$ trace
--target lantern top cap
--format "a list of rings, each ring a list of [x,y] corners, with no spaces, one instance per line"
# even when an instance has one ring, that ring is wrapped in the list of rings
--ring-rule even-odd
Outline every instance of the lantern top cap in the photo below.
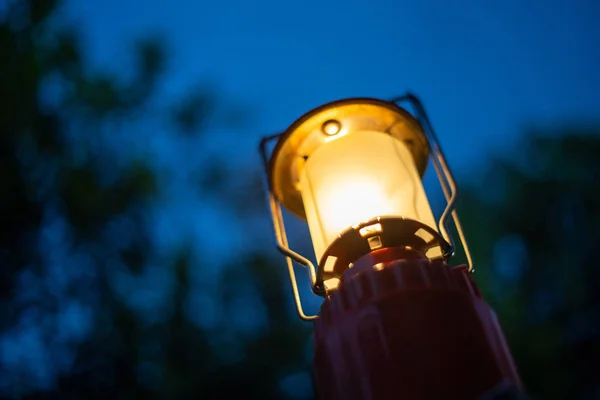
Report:
[[[270,158],[268,169],[270,189],[284,207],[300,218],[305,219],[305,213],[299,186],[299,179],[305,163],[312,153],[328,142],[357,131],[375,131],[387,134],[405,143],[413,155],[419,174],[424,175],[429,153],[429,146],[421,125],[410,113],[392,102],[371,98],[349,98],[328,103],[305,113],[281,134]]]

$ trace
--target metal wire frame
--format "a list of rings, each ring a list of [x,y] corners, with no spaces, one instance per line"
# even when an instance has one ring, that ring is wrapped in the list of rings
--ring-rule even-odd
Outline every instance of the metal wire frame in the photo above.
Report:
[[[449,167],[434,130],[422,102],[413,94],[409,92],[402,96],[392,99],[391,102],[398,104],[407,101],[413,106],[416,118],[420,122],[427,137],[433,157],[434,165],[438,179],[447,202],[446,207],[441,216],[439,222],[439,228],[440,232],[444,238],[451,246],[451,256],[455,253],[456,248],[454,240],[448,231],[448,223],[449,217],[451,214],[466,257],[469,272],[474,273],[474,268],[472,258],[455,206],[457,195],[457,186],[452,173]]]
[[[285,227],[280,204],[275,198],[270,187],[268,180],[268,167],[269,161],[267,153],[267,146],[270,142],[279,138],[282,134],[276,134],[262,139],[260,143],[260,152],[264,170],[264,178],[268,201],[272,217],[277,249],[285,256],[297,312],[301,320],[310,321],[314,320],[319,316],[315,315],[307,315],[304,311],[301,300],[293,264],[293,261],[297,262],[308,270],[311,288],[314,293],[318,295],[323,295],[322,291],[316,286],[316,268],[312,262],[298,253],[289,248]]]
[[[389,101],[396,104],[408,102],[413,106],[416,118],[422,125],[433,156],[435,170],[447,203],[438,223],[440,232],[444,238],[451,246],[451,256],[455,253],[456,248],[454,240],[449,232],[448,225],[449,216],[451,215],[466,256],[469,271],[474,272],[472,259],[460,221],[455,208],[457,193],[457,187],[455,181],[424,107],[419,99],[413,93],[406,93],[405,95],[394,98]],[[312,291],[317,295],[321,296],[325,294],[323,288],[317,286],[317,272],[315,266],[310,260],[289,248],[289,246],[280,204],[275,197],[268,182],[269,170],[268,144],[280,138],[281,133],[263,138],[260,143],[260,153],[264,171],[263,179],[266,188],[268,202],[272,217],[276,244],[276,248],[285,256],[297,312],[301,320],[310,321],[317,319],[319,315],[307,315],[303,308],[293,264],[294,261],[307,269]]]

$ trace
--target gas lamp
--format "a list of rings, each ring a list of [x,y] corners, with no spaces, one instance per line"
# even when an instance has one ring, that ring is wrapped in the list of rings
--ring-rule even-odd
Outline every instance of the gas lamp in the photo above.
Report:
[[[303,320],[314,320],[314,365],[315,385],[319,397],[327,400],[448,399],[477,400],[522,399],[521,382],[499,324],[492,310],[485,302],[471,277],[473,264],[455,207],[457,192],[456,184],[422,104],[414,95],[409,94],[389,101],[367,98],[354,98],[331,102],[303,115],[281,134],[263,139],[260,147],[267,180],[269,204],[273,219],[277,248],[285,255],[298,313]],[[316,266],[306,257],[289,248],[281,207],[307,222],[317,262]],[[307,268],[312,292],[324,298],[319,315],[307,315],[302,307],[293,261]],[[447,201],[439,219],[435,218],[421,179],[430,160]],[[449,231],[452,220],[468,264],[452,267],[446,263],[455,251],[455,242]]]
[[[412,93],[390,101],[368,98],[354,98],[331,102],[304,114],[282,133],[262,139],[260,148],[269,189],[268,196],[275,232],[277,247],[286,257],[298,312],[302,319],[315,319],[304,312],[293,267],[293,260],[308,270],[312,291],[316,294],[325,297],[337,288],[341,277],[361,257],[379,249],[400,247],[418,252],[432,260],[446,260],[455,253],[455,242],[449,232],[448,221],[452,219],[466,255],[470,272],[473,267],[468,247],[454,206],[457,193],[455,182],[424,109],[419,100]],[[307,222],[317,262],[316,267],[308,258],[289,248],[281,206]],[[439,221],[435,219],[421,180],[431,159],[447,203]],[[400,106],[402,102],[410,105],[413,113]],[[276,145],[269,156],[269,145],[275,141]]]

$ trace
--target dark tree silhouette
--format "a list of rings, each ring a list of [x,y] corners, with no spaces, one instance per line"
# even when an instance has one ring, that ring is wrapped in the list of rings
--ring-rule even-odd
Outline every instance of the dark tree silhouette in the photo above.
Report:
[[[600,355],[600,297],[597,290],[600,279],[600,270],[597,266],[600,246],[600,194],[598,190],[600,165],[600,130],[572,128],[555,132],[531,133],[515,147],[520,150],[505,159],[498,158],[490,163],[489,172],[478,187],[471,188],[463,198],[462,210],[468,214],[467,222],[478,268],[476,278],[500,317],[524,382],[533,398],[548,399],[591,399],[600,396],[600,384],[595,365]]]
[[[165,68],[164,48],[157,41],[142,40],[134,51],[138,68],[130,81],[93,69],[86,60],[75,29],[58,28],[54,16],[58,2],[44,0],[12,1],[0,17],[0,189],[0,264],[0,395],[9,398],[227,398],[234,395],[260,399],[287,397],[284,378],[308,369],[304,355],[309,333],[283,305],[291,303],[282,271],[270,258],[249,249],[236,265],[221,265],[222,275],[194,287],[190,273],[205,268],[191,250],[211,243],[181,243],[180,250],[166,256],[155,251],[148,215],[163,201],[163,184],[173,172],[160,170],[142,151],[135,151],[133,132],[141,119],[157,118],[159,113],[172,122],[173,140],[187,140],[207,129],[206,122],[218,114],[217,98],[208,90],[194,90],[175,103],[155,110],[154,90]],[[261,190],[250,173],[228,170],[219,158],[192,174],[200,184],[201,196],[215,198],[243,221],[265,210],[254,202]],[[269,322],[257,331],[239,329],[235,314],[245,310],[235,306],[245,302],[262,304]],[[147,310],[147,300],[136,300],[129,291],[149,276],[154,278],[150,291],[168,292],[155,310]],[[218,312],[221,322],[205,328],[190,320],[190,314],[198,315]],[[189,296],[203,298],[218,306],[204,309],[190,306]],[[235,110],[224,117],[230,122],[241,115]],[[195,154],[210,161],[210,154]]]

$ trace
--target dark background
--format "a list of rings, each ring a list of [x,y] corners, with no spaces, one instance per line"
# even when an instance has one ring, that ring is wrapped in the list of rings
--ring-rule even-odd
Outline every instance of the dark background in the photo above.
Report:
[[[230,7],[200,2],[59,2],[48,0],[3,1],[0,6],[0,396],[4,398],[205,398],[308,399],[314,397],[310,374],[312,357],[311,326],[297,320],[282,259],[273,250],[256,149],[259,137],[285,128],[300,114],[323,103],[347,96],[393,97],[409,87],[422,96],[461,185],[460,211],[476,264],[475,279],[498,315],[529,393],[539,399],[600,399],[600,322],[599,259],[600,193],[597,189],[600,168],[599,75],[597,3],[538,2],[507,2],[501,7],[463,1],[450,10],[433,1],[406,7],[389,3],[288,6],[238,4]],[[290,232],[299,249],[310,251],[305,228],[296,223]],[[308,307],[316,313],[320,299],[309,298]]]

